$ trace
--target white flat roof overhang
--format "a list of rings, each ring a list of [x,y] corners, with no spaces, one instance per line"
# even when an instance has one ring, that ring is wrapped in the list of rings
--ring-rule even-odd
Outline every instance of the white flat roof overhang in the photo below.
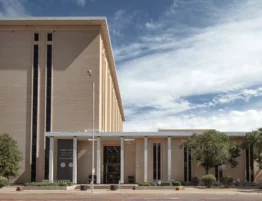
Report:
[[[150,137],[158,138],[165,137],[175,137],[179,138],[184,137],[189,137],[193,135],[194,134],[201,134],[204,132],[94,132],[94,136],[97,137],[109,138],[120,137],[134,138],[145,137],[145,136]],[[45,136],[50,137],[64,138],[81,137],[92,137],[92,132],[46,132]],[[230,137],[243,137],[245,136],[247,132],[223,132],[225,133]]]

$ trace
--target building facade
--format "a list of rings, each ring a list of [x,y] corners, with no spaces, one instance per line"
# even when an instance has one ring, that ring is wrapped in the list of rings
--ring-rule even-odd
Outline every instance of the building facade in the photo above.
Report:
[[[56,180],[70,180],[76,183],[88,183],[92,170],[92,131],[94,131],[94,151],[96,183],[128,183],[129,176],[135,177],[135,182],[161,180],[177,180],[190,182],[194,176],[200,177],[204,175],[204,169],[198,165],[191,162],[190,150],[180,149],[179,145],[194,133],[201,133],[205,130],[161,130],[157,132],[142,133],[138,132],[131,133],[122,131],[125,118],[122,104],[108,28],[106,19],[102,17],[86,18],[40,18],[0,19],[0,132],[9,133],[18,143],[19,147],[23,154],[23,160],[20,165],[19,177],[13,179],[17,184],[31,181]],[[216,168],[212,171],[217,178],[228,175],[243,182],[253,182],[260,173],[257,167],[251,159],[252,150],[242,151],[237,168],[233,169],[226,165],[223,169]],[[232,140],[240,143],[246,133],[241,132],[227,132]]]
[[[107,25],[105,18],[30,18],[28,19],[6,19],[0,20],[0,114],[0,124],[1,132],[9,133],[19,144],[24,160],[21,164],[20,175],[17,181],[22,182],[30,180],[39,181],[48,177],[49,138],[44,137],[46,132],[55,132],[64,131],[75,132],[92,130],[93,95],[92,82],[95,86],[94,95],[94,111],[95,115],[94,124],[95,132],[118,132],[122,131],[124,116],[114,62]],[[92,70],[92,76],[88,76],[88,70]]]

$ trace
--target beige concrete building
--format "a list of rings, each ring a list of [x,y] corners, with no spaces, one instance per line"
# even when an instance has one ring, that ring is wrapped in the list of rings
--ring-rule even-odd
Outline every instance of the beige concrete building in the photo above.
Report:
[[[159,180],[177,180],[189,182],[196,176],[201,177],[204,173],[203,169],[196,164],[191,163],[191,156],[189,150],[179,148],[179,144],[185,140],[194,133],[201,133],[205,130],[162,130],[158,132],[136,133],[122,132],[124,118],[124,113],[117,78],[116,70],[106,18],[100,17],[86,17],[82,18],[46,18],[0,19],[0,132],[9,133],[18,143],[24,159],[20,165],[19,176],[13,180],[18,183],[32,181],[53,180],[70,180],[76,183],[84,183],[89,182],[89,177],[92,173],[92,146],[94,142],[94,155],[96,183],[128,183],[128,176],[134,176],[135,182]],[[218,168],[213,172],[218,178],[223,175],[229,175],[244,182],[253,182],[259,172],[251,159],[252,151],[242,152],[239,159],[240,165],[234,169],[227,166],[221,172]],[[241,132],[227,132],[231,139],[240,143],[245,133]],[[93,122],[94,124],[94,141],[92,139],[93,133]]]

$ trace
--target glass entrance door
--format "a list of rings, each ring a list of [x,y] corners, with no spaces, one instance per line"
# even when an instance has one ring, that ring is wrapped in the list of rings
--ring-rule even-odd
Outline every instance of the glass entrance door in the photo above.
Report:
[[[119,182],[120,178],[120,146],[104,146],[104,183],[107,184],[116,184]]]

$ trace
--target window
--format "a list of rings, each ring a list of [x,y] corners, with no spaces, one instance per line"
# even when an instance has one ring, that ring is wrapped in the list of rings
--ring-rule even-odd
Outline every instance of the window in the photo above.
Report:
[[[192,167],[191,162],[191,149],[189,149],[188,152],[188,181],[192,182],[191,181],[192,173],[192,169],[191,165]]]
[[[34,41],[39,41],[39,33],[34,33]]]
[[[250,176],[249,171],[249,149],[246,149],[246,181],[249,182],[249,174]]]
[[[48,44],[47,46],[47,50],[46,67],[47,67],[46,72],[46,132],[50,132],[51,130],[51,116],[52,108],[51,104],[52,96],[52,44]],[[50,141],[48,137],[46,137],[46,141],[45,158],[45,179],[48,179],[49,175],[49,150],[50,146],[49,143]],[[52,34],[48,33],[48,37],[47,39],[48,41],[52,41]]]
[[[48,33],[47,36],[47,41],[52,41],[52,33]]]
[[[154,143],[153,146],[153,179],[156,180],[160,180],[161,178],[161,144],[159,143]]]
[[[186,183],[187,179],[187,163],[188,165],[187,160],[187,147],[184,147],[184,180]]]
[[[253,146],[251,146],[250,149],[250,172],[251,170],[250,175],[251,173],[250,178],[251,182],[254,182],[254,166],[253,157],[254,159],[253,154]]]
[[[36,179],[36,159],[37,141],[37,124],[38,118],[37,120],[38,110],[38,55],[38,45],[34,45],[33,62],[33,94],[32,121],[32,134],[31,151],[32,149],[31,155],[32,159],[31,168],[31,181],[35,181]],[[35,33],[35,40],[37,39],[38,42],[38,34],[39,33]],[[36,35],[37,34],[37,38]]]

